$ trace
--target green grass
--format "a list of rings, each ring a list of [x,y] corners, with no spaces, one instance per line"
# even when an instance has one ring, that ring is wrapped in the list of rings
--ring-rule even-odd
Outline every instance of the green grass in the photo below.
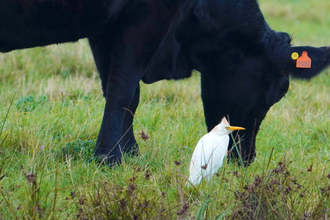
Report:
[[[25,50],[0,55],[0,183],[0,219],[190,219],[264,219],[326,219],[330,214],[330,182],[329,177],[330,137],[330,72],[326,71],[311,81],[291,81],[291,87],[287,95],[268,112],[257,138],[257,157],[254,163],[244,171],[241,167],[231,163],[225,165],[209,183],[203,183],[197,188],[185,188],[190,158],[198,140],[206,131],[200,94],[199,73],[194,73],[191,78],[180,81],[164,81],[149,85],[141,84],[141,101],[136,113],[134,124],[135,134],[140,147],[140,156],[133,158],[124,156],[123,165],[114,170],[99,166],[90,160],[102,118],[104,102],[99,80],[87,42],[83,40],[78,43]],[[320,46],[329,44],[330,5],[327,1],[315,0],[260,0],[261,7],[271,27],[294,34],[294,45],[306,44]],[[138,137],[142,130],[151,137],[146,141]]]

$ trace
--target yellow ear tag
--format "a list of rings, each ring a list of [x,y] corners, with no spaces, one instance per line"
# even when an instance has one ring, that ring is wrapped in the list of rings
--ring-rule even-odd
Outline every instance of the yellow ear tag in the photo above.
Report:
[[[299,54],[296,52],[295,52],[291,54],[291,58],[294,60],[297,60],[299,58]]]
[[[298,68],[311,68],[311,64],[312,60],[308,57],[308,55],[306,51],[303,51],[302,55],[297,59],[296,66]]]

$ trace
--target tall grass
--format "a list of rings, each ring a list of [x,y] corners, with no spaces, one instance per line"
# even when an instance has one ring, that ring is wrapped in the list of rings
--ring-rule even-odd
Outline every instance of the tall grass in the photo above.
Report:
[[[102,119],[104,103],[99,80],[87,42],[83,40],[78,43],[25,50],[0,55],[0,219],[281,219],[328,219],[330,212],[330,170],[328,166],[330,155],[330,124],[329,120],[330,98],[330,74],[328,70],[309,82],[292,80],[290,89],[286,96],[268,112],[257,138],[257,159],[251,166],[245,169],[232,163],[225,164],[209,183],[204,182],[198,187],[186,188],[189,160],[198,140],[206,131],[200,93],[199,73],[195,72],[191,78],[180,81],[163,81],[150,85],[141,84],[141,101],[136,113],[134,124],[135,133],[140,149],[140,155],[133,158],[124,155],[122,166],[112,169],[100,166],[92,160],[92,152]],[[294,44],[328,45],[330,32],[327,27],[330,23],[329,2],[317,0],[261,0],[260,4],[270,25],[277,30],[282,30],[294,34]],[[140,138],[142,130],[149,138]]]

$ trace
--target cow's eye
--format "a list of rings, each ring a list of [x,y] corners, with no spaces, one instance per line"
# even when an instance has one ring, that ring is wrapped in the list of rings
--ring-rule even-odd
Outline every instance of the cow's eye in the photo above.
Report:
[[[269,107],[276,103],[277,102],[283,97],[284,97],[288,90],[289,86],[289,79],[287,78],[279,78],[281,79],[274,80],[272,84],[270,86],[269,90],[266,95],[266,102]]]
[[[293,38],[292,34],[290,37],[289,35],[288,44],[290,47],[292,44],[291,45]]]
[[[281,42],[291,46],[292,36],[291,37],[288,33],[284,32],[277,32],[277,34],[279,37],[281,41]]]

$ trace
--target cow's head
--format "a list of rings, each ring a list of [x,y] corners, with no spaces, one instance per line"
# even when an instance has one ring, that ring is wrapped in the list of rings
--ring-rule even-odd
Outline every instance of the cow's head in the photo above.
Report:
[[[222,33],[193,46],[191,51],[192,57],[191,59],[195,68],[201,72],[202,96],[207,127],[209,131],[225,116],[229,119],[231,124],[238,125],[247,128],[239,133],[241,142],[241,153],[244,161],[249,164],[254,160],[255,154],[255,142],[257,133],[261,123],[269,109],[285,95],[288,89],[290,76],[303,79],[309,79],[316,75],[329,65],[330,61],[330,49],[327,47],[318,48],[308,47],[291,47],[291,37],[286,33],[273,31],[266,26],[266,30],[253,30],[253,27],[241,28]],[[305,50],[312,61],[312,67],[305,69],[296,67],[296,57],[291,54],[298,53],[300,57]],[[237,151],[233,151],[235,157],[237,157]]]

